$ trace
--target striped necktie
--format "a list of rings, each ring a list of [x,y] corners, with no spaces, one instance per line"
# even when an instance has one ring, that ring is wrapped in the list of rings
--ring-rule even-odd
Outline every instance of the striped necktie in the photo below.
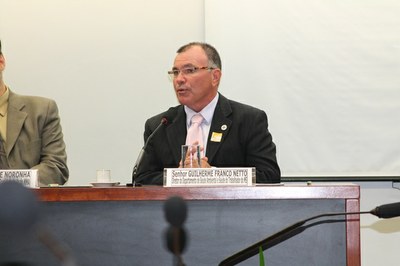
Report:
[[[186,140],[186,144],[189,145],[193,144],[194,142],[198,141],[198,144],[202,147],[204,147],[203,143],[203,133],[201,125],[204,119],[201,114],[195,114],[191,119],[191,125],[188,131]]]
[[[0,137],[0,169],[9,169],[8,161],[7,158],[5,150],[5,144],[1,136]]]

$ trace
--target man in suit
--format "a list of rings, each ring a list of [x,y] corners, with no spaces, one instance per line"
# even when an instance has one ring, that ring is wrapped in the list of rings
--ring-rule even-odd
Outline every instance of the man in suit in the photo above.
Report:
[[[0,169],[38,169],[39,185],[44,186],[51,184],[64,184],[68,179],[69,173],[66,162],[67,158],[57,105],[53,100],[40,97],[19,95],[10,90],[5,84],[3,78],[3,72],[5,68],[5,59],[1,49],[1,40],[0,43]]]
[[[276,148],[268,128],[268,120],[265,112],[250,106],[230,100],[219,93],[218,89],[222,73],[221,68],[221,61],[218,53],[214,47],[205,43],[194,42],[183,46],[178,50],[172,69],[169,73],[173,82],[176,95],[180,105],[172,108],[147,120],[145,124],[144,137],[145,141],[165,117],[167,122],[156,132],[148,143],[136,176],[132,182],[144,184],[163,185],[163,169],[179,167],[181,155],[181,145],[185,144],[186,135],[191,123],[191,119],[194,114],[201,114],[204,119],[201,125],[204,138],[202,142],[205,155],[202,159],[201,167],[256,167],[256,183],[273,183],[280,182],[280,171],[276,158]]]

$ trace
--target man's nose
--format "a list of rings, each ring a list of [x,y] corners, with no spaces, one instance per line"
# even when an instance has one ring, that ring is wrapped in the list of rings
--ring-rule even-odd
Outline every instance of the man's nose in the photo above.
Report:
[[[183,84],[186,80],[185,76],[181,73],[183,72],[179,72],[179,73],[175,78],[175,82],[179,84]]]

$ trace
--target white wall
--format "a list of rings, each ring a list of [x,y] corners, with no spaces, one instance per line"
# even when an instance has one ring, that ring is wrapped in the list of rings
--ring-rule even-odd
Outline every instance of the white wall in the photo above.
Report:
[[[166,73],[171,67],[177,47],[193,40],[207,41],[216,46],[222,55],[224,73],[220,91],[227,96],[262,108],[269,114],[271,130],[278,148],[278,157],[284,175],[400,175],[400,147],[397,143],[400,135],[400,63],[399,20],[400,1],[370,1],[284,0],[280,1],[254,0],[239,1],[179,0],[113,0],[0,0],[0,36],[7,61],[5,81],[15,92],[55,98],[59,106],[68,154],[68,162],[71,173],[69,185],[87,185],[94,180],[96,168],[111,168],[113,178],[123,183],[130,182],[131,170],[142,145],[145,119],[177,103]],[[397,248],[399,241],[399,220],[378,220],[365,216],[361,217],[362,265],[376,265],[383,260],[385,265],[398,265]],[[361,210],[368,210],[381,204],[399,201],[400,191],[389,187],[388,183],[377,183],[362,189]]]
[[[206,40],[219,48],[223,59],[223,74],[221,91],[226,95],[262,108],[269,114],[271,132],[277,145],[279,162],[284,176],[400,176],[400,115],[400,33],[400,2],[391,0],[375,1],[354,0],[350,1],[315,0],[256,0],[242,1],[220,0],[206,0],[205,16],[206,28]]]
[[[114,180],[124,183],[130,182],[132,169],[143,143],[143,135],[145,119],[160,112],[177,103],[167,72],[172,66],[176,51],[181,45],[193,40],[204,41],[204,4],[202,0],[171,0],[167,1],[153,0],[140,1],[124,0],[103,1],[93,0],[0,0],[0,36],[7,62],[6,70],[4,74],[6,83],[17,93],[43,96],[55,99],[59,106],[67,150],[70,173],[69,185],[87,185],[95,180],[96,169],[111,169]]]
[[[399,254],[398,256],[400,240],[400,217],[389,219],[380,219],[372,215],[360,215],[361,249],[361,261],[363,266],[374,266],[379,265],[392,266],[396,266],[400,265]],[[369,211],[380,205],[400,201],[400,183],[394,184],[394,189],[391,182],[380,182],[376,183],[372,182],[360,182],[361,190],[360,211]]]

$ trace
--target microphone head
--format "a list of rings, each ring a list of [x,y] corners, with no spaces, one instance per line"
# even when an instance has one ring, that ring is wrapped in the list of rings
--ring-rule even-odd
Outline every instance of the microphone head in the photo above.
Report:
[[[176,107],[170,107],[167,111],[163,113],[163,118],[162,116],[161,122],[162,124],[167,125],[172,122],[175,117],[176,117],[177,109]]]
[[[36,222],[38,217],[38,213],[39,205],[37,197],[32,190],[25,187],[21,184],[17,182],[13,181],[5,181],[0,184],[0,227],[18,231],[22,231],[30,229]]]
[[[169,226],[165,232],[166,246],[169,251],[174,254],[182,254],[185,249],[187,240],[185,228],[179,227]]]
[[[187,207],[185,202],[181,197],[177,196],[172,196],[174,197],[171,197],[165,202],[164,207],[164,211],[166,220],[173,226],[179,227],[183,224],[186,219],[187,215]]]
[[[370,213],[380,218],[392,218],[400,216],[400,202],[395,203],[387,204],[379,206],[374,209],[370,211]]]
[[[167,125],[168,123],[168,118],[167,117],[163,117],[161,120],[161,122],[163,125]]]

